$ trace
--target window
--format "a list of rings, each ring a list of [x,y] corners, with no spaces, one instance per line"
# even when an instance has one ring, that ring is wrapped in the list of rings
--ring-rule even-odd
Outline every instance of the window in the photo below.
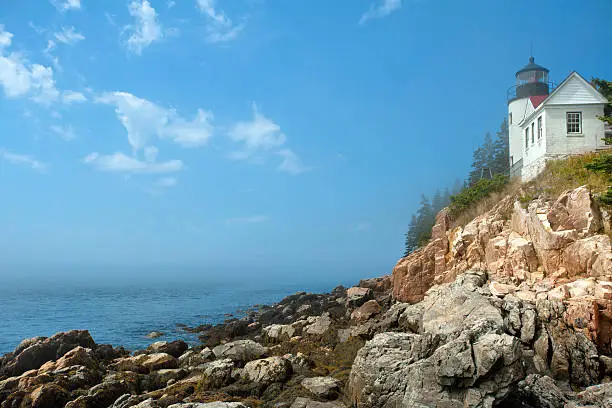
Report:
[[[513,123],[512,116],[512,112],[510,112],[509,117],[509,123],[511,124]]]
[[[537,118],[538,134],[538,140],[542,138],[543,133],[542,120],[542,116],[541,116]]]
[[[535,133],[534,129],[535,125],[532,121],[531,128],[531,142],[533,145],[534,141]]]
[[[510,156],[510,164],[511,166],[515,164],[514,163],[513,156]]]
[[[581,124],[581,112],[567,112],[566,116],[567,130],[567,134],[578,134],[582,133]]]
[[[525,130],[525,148],[527,149],[529,146],[529,130],[528,126]]]

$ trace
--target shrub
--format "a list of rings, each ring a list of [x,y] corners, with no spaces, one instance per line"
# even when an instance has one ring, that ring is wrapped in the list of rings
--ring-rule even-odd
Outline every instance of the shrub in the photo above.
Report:
[[[502,174],[496,174],[492,179],[482,179],[475,183],[471,186],[463,189],[457,194],[451,197],[451,202],[449,206],[449,214],[452,219],[457,219],[459,215],[473,207],[477,203],[493,193],[501,192],[508,183],[509,181],[509,177]]]

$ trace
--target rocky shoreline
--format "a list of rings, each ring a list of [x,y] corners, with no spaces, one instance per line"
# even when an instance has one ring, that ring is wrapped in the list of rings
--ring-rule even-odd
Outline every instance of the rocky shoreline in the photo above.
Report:
[[[584,187],[568,192],[554,201],[537,199],[525,206],[511,196],[465,226],[452,226],[444,209],[438,216],[431,243],[400,261],[391,275],[365,280],[350,288],[337,287],[328,294],[295,293],[276,304],[247,311],[243,317],[228,319],[224,324],[184,329],[197,334],[202,343],[190,348],[184,341],[154,342],[146,349],[129,352],[123,348],[96,344],[87,331],[59,333],[49,338],[26,339],[12,352],[0,358],[0,407],[128,408],[267,407],[273,408],[486,407],[612,407],[612,251],[609,237],[610,219]]]

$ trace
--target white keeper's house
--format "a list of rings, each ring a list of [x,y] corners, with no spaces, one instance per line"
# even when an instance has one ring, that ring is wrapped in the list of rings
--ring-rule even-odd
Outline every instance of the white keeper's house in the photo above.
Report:
[[[531,56],[529,64],[516,73],[516,84],[507,91],[508,109],[510,176],[520,177],[524,181],[531,180],[542,171],[548,159],[561,158],[574,154],[578,154],[612,147],[606,144],[603,140],[606,130],[602,121],[597,118],[604,115],[604,106],[609,102],[594,87],[577,72],[573,72],[557,86],[549,81],[549,70],[536,64]]]

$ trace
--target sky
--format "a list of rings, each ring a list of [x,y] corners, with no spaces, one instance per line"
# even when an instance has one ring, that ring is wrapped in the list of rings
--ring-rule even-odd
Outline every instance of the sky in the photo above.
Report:
[[[17,267],[59,270],[69,265],[176,266],[204,267],[210,274],[271,273],[306,276],[375,276],[388,273],[402,253],[403,235],[422,193],[430,195],[468,174],[472,153],[487,132],[495,132],[506,114],[506,91],[514,82],[514,73],[528,62],[532,44],[536,62],[550,69],[553,81],[560,82],[574,69],[586,77],[612,78],[612,57],[605,47],[611,38],[607,16],[612,15],[612,2],[606,0],[576,1],[558,0],[501,2],[486,0],[139,0],[0,0],[0,274],[16,274]]]

